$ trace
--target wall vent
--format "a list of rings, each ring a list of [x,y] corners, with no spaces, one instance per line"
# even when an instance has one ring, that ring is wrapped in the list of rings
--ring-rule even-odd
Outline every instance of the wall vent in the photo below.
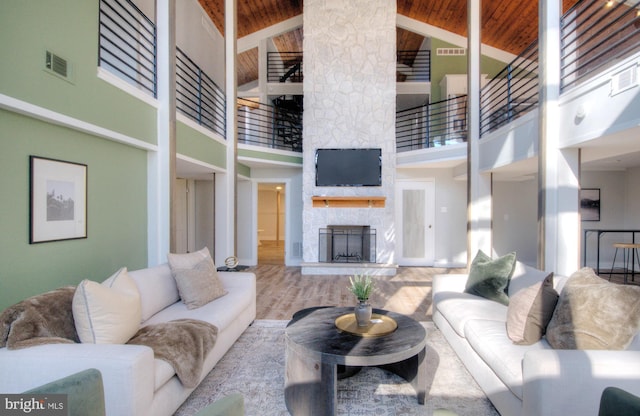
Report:
[[[466,55],[466,48],[437,48],[436,51],[436,55],[439,56],[462,56]]]
[[[295,258],[302,258],[303,256],[302,243],[300,242],[294,242],[292,245],[292,252],[293,250],[292,257]]]
[[[45,64],[45,68],[49,71],[53,73],[66,79],[69,78],[69,66],[67,60],[49,51],[46,51]]]
[[[620,93],[626,90],[634,87],[638,85],[638,69],[635,64],[617,73],[612,76],[611,85],[611,94],[612,96]]]

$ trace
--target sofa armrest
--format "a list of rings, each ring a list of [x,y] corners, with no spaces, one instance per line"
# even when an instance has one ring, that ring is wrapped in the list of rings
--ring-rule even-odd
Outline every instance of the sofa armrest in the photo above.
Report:
[[[465,287],[468,279],[468,274],[440,274],[434,276],[432,284],[432,293],[434,294],[440,292],[455,292],[460,293],[464,292]]]
[[[105,393],[106,411],[108,415],[145,415],[153,399],[155,378],[154,373],[154,355],[152,350],[146,346],[111,344],[50,344],[16,350],[0,349],[0,393],[19,393],[89,368],[97,368],[102,375]]]
[[[568,350],[540,350],[527,352],[523,361],[523,414],[535,416],[572,415],[597,416],[601,395],[604,389],[609,386],[619,387],[636,395],[640,395],[640,351]]]

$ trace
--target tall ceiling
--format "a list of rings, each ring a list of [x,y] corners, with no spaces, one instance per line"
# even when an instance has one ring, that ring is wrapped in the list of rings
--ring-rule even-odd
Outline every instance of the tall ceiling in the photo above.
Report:
[[[507,1],[503,0],[482,0],[482,43],[517,55],[538,37],[538,0]],[[397,0],[397,13],[462,36],[467,34],[467,0]],[[303,13],[303,0],[254,0],[237,2],[237,36],[240,38]],[[240,55],[238,61],[238,81],[239,85],[257,78],[257,50],[250,50]],[[224,34],[224,0],[198,0],[220,32]],[[302,28],[277,37],[274,42],[279,51],[302,51]],[[399,29],[397,35],[397,50],[417,50],[423,40],[422,36]],[[579,0],[562,0],[563,12],[573,6]]]

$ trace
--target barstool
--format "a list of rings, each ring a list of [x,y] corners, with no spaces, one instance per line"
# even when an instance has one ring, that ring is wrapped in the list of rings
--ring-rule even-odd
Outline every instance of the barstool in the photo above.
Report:
[[[624,278],[624,283],[627,284],[627,275],[629,268],[629,262],[631,262],[631,273],[632,281],[635,281],[634,274],[635,276],[635,261],[637,260],[640,265],[640,257],[638,254],[638,248],[640,248],[640,243],[614,243],[613,246],[616,250],[615,249],[614,257],[610,273],[609,280],[611,280],[611,278],[615,264],[618,248],[623,250]]]

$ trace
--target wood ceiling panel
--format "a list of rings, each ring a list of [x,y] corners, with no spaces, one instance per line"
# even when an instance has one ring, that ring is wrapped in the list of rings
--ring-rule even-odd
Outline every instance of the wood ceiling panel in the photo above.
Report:
[[[501,0],[482,0],[482,42],[486,44],[514,54],[519,54],[538,37],[538,0],[507,1]],[[465,37],[467,33],[467,0],[397,0],[397,13]],[[237,2],[237,37],[242,37],[303,13],[303,0],[253,0]],[[198,0],[220,32],[224,35],[224,0]],[[247,56],[238,60],[238,79],[257,79],[257,52],[246,52]],[[281,51],[301,51],[303,34],[301,29],[274,39],[277,48]],[[402,50],[416,49],[417,38],[398,30],[397,49]],[[562,0],[563,12],[576,4],[578,0]]]

